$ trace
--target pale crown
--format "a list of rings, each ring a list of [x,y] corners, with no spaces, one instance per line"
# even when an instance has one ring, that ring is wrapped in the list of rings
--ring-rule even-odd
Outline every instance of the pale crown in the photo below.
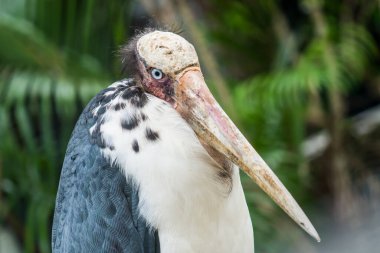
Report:
[[[173,75],[189,66],[198,65],[198,58],[195,50],[192,44],[180,36],[170,32],[155,31],[142,36],[137,43],[137,50],[139,55],[145,62],[148,66],[160,69],[165,73],[169,75]]]

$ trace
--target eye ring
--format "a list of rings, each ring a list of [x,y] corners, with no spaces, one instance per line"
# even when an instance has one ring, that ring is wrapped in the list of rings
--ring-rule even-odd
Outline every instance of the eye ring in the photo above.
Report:
[[[162,71],[158,69],[154,68],[151,70],[151,75],[154,79],[158,80],[162,79],[164,75]]]

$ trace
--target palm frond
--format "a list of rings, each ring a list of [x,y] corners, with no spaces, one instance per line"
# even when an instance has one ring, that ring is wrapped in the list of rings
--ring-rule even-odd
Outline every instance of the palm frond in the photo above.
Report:
[[[11,71],[0,75],[2,81],[0,87],[2,100],[0,102],[0,130],[2,141],[0,145],[0,152],[4,169],[3,176],[11,185],[16,186],[17,192],[6,192],[6,194],[13,195],[12,202],[1,203],[9,208],[5,210],[13,210],[15,203],[27,201],[25,233],[25,247],[28,252],[33,252],[37,243],[42,252],[49,252],[48,243],[50,239],[46,228],[50,222],[51,215],[54,205],[55,194],[59,171],[69,137],[77,117],[88,100],[106,85],[97,81],[84,79],[75,81],[65,78],[53,78],[48,75],[33,71]],[[12,213],[5,213],[7,217]]]

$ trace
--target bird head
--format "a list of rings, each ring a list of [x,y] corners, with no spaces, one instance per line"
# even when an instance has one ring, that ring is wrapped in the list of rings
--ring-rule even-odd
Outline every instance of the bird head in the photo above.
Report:
[[[230,119],[217,102],[208,88],[203,76],[195,49],[189,42],[179,35],[170,32],[156,31],[148,31],[138,36],[122,50],[124,62],[132,69],[136,79],[142,86],[145,91],[171,104],[188,123],[192,128],[208,152],[217,162],[222,160],[231,162],[237,165],[246,173],[298,224],[308,233],[317,240],[320,240],[318,234],[311,223],[297,203],[278,178]]]

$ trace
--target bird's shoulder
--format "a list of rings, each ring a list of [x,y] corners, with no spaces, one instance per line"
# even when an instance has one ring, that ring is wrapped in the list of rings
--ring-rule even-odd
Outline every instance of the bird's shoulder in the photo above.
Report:
[[[100,250],[106,252],[155,252],[159,251],[158,242],[158,236],[154,229],[149,227],[138,211],[138,186],[123,174],[120,169],[102,154],[102,149],[113,147],[107,146],[99,133],[100,129],[90,129],[100,121],[107,108],[107,103],[116,96],[124,96],[136,103],[143,103],[144,95],[131,79],[126,79],[113,84],[96,95],[88,104],[80,116],[74,129],[67,149],[61,174],[54,215],[52,240],[53,252],[87,252],[91,250],[96,252]]]

